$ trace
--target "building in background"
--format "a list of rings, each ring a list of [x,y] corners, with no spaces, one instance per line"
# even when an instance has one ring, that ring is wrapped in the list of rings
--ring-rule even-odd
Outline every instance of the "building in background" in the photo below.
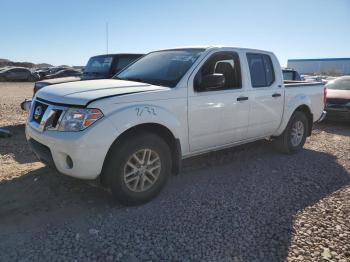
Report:
[[[312,74],[335,75],[350,75],[350,58],[322,58],[318,59],[288,59],[288,68],[292,68],[302,74]]]

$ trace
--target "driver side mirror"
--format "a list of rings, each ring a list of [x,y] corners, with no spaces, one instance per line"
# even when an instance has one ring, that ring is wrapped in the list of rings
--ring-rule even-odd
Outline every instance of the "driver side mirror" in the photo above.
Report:
[[[223,74],[214,73],[214,74],[207,75],[203,77],[201,82],[200,85],[201,90],[213,90],[223,88],[225,85],[225,78]]]

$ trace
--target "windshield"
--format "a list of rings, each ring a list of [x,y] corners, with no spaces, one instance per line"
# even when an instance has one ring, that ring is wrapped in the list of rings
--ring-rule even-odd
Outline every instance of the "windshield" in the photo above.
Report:
[[[326,87],[329,89],[344,90],[350,90],[350,77],[346,77],[344,78],[339,78],[335,80],[329,82]]]
[[[110,70],[112,63],[113,58],[111,57],[105,56],[107,57],[94,57],[90,58],[84,70],[84,73],[108,73]]]
[[[180,80],[194,63],[204,50],[205,49],[180,49],[178,50],[169,50],[153,52],[143,57],[133,64],[118,74],[114,78],[118,79],[134,81],[169,87],[175,87]]]

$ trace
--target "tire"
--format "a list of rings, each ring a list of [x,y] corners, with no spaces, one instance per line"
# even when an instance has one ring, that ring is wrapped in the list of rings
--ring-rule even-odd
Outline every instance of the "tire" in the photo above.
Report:
[[[128,206],[144,204],[157,196],[160,192],[166,183],[171,170],[171,153],[168,144],[160,137],[151,133],[138,133],[127,137],[120,142],[113,145],[106,160],[104,171],[104,175],[106,179],[107,185],[110,189],[114,198],[122,204]],[[150,160],[148,165],[141,166],[142,158]],[[142,182],[144,187],[142,190]],[[158,164],[161,167],[157,168]],[[152,170],[152,176],[150,173]]]
[[[286,128],[282,134],[274,141],[276,148],[281,152],[287,154],[292,154],[296,153],[301,150],[305,143],[309,128],[308,120],[306,116],[303,112],[295,111],[291,117]],[[303,130],[303,132],[300,131]]]

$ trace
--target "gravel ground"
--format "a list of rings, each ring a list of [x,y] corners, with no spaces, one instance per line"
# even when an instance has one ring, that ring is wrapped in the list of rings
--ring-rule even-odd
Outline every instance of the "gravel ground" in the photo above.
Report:
[[[350,261],[350,124],[328,123],[316,126],[312,136],[308,139],[304,150],[295,155],[289,156],[276,153],[268,143],[263,141],[186,160],[181,174],[170,179],[166,188],[154,201],[139,207],[123,207],[111,200],[109,194],[99,188],[78,180],[57,174],[36,161],[26,145],[23,132],[25,116],[17,106],[25,97],[31,97],[31,84],[0,84],[0,127],[5,127],[14,132],[14,137],[0,140],[0,261],[196,261]]]

